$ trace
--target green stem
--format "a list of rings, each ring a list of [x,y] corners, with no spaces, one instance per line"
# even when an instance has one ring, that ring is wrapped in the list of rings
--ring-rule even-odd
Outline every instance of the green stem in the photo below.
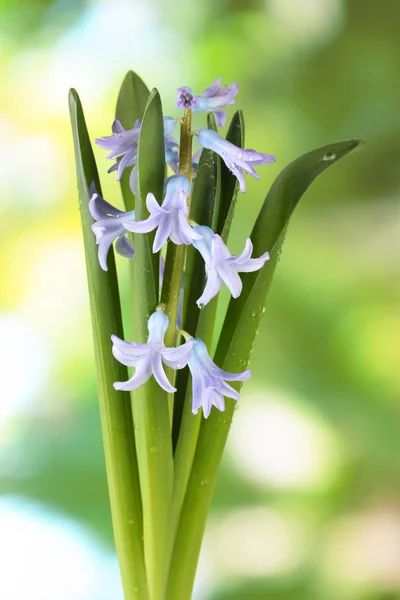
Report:
[[[167,346],[175,346],[177,337],[176,324],[180,290],[186,254],[186,247],[184,244],[178,245],[169,242],[167,252],[161,301],[166,307],[165,311],[170,321],[169,326],[165,338],[165,342]],[[179,157],[180,167],[180,174],[184,176],[191,182],[192,174],[192,145],[191,122],[191,109],[186,109],[184,115],[182,122],[180,136],[180,153]]]
[[[161,303],[165,305],[165,312],[169,319],[169,326],[165,336],[165,342],[166,346],[172,347],[176,345],[177,338],[176,323],[178,310],[180,290],[181,286],[186,255],[186,244],[176,245],[170,241],[168,243],[161,299]],[[184,115],[181,126],[180,139],[180,153],[179,157],[180,167],[180,174],[183,175],[191,182],[192,174],[192,145],[191,122],[191,109],[186,109]],[[169,394],[169,409],[171,425],[172,425],[173,403],[173,395]],[[171,369],[167,369],[167,375],[172,383],[175,372]]]

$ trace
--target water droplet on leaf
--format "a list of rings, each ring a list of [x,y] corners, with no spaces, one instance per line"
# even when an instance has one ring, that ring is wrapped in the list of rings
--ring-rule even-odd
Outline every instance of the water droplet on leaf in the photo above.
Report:
[[[323,160],[326,161],[331,161],[336,159],[336,154],[332,152],[328,152],[323,156]]]

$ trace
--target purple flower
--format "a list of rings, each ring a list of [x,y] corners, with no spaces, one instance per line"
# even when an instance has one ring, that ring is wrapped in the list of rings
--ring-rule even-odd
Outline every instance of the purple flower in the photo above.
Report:
[[[169,237],[174,244],[191,244],[193,240],[201,240],[201,235],[195,232],[188,222],[187,216],[188,212],[187,199],[190,192],[190,182],[183,176],[173,176],[169,180],[166,186],[166,194],[162,205],[160,206],[152,193],[147,194],[146,205],[150,215],[146,220],[136,222],[130,219],[123,223],[125,228],[136,233],[147,233],[157,228],[157,232],[154,239],[153,248],[154,253],[158,252],[162,247]]]
[[[207,419],[213,405],[220,411],[224,411],[225,407],[224,396],[237,400],[241,397],[238,392],[225,382],[227,381],[243,381],[248,379],[251,375],[251,371],[248,370],[241,373],[235,374],[224,371],[215,365],[208,353],[206,346],[202,340],[194,337],[192,351],[188,362],[192,377],[192,413],[197,414],[200,407],[202,407],[204,416]]]
[[[237,298],[240,294],[242,290],[242,282],[238,274],[240,272],[252,272],[261,268],[270,257],[268,252],[264,253],[261,257],[253,259],[251,257],[253,246],[251,240],[248,238],[243,252],[238,256],[231,254],[220,236],[212,231],[209,227],[203,226],[195,226],[194,231],[202,236],[201,240],[195,240],[192,242],[194,247],[199,250],[205,262],[206,274],[206,284],[203,295],[196,301],[200,309],[211,300],[219,291],[223,283],[227,285],[233,297]]]
[[[158,384],[166,391],[173,394],[176,390],[169,381],[163,368],[162,363],[173,369],[180,369],[187,365],[192,350],[193,342],[189,341],[176,348],[166,348],[164,344],[164,336],[168,327],[169,319],[161,310],[157,310],[150,317],[148,321],[148,330],[149,334],[147,343],[128,343],[113,335],[111,337],[113,344],[112,352],[115,358],[124,365],[135,368],[135,373],[127,382],[114,382],[114,388],[118,390],[130,391],[144,384],[153,374]]]
[[[185,109],[194,108],[196,105],[196,97],[190,87],[181,87],[176,90],[177,94],[176,107]]]
[[[114,207],[103,199],[96,191],[92,184],[91,190],[93,194],[89,204],[89,211],[96,222],[91,227],[96,237],[96,242],[98,245],[98,257],[100,265],[103,270],[107,271],[107,254],[114,240],[117,240],[115,248],[118,253],[126,258],[133,259],[134,255],[134,250],[133,245],[130,239],[126,237],[127,230],[123,223],[135,220],[135,211],[125,212]]]
[[[219,154],[224,161],[226,165],[238,179],[240,184],[240,189],[243,194],[246,190],[246,185],[243,171],[259,179],[259,175],[255,170],[252,165],[257,166],[275,162],[276,157],[267,154],[259,153],[251,149],[241,149],[218,135],[215,131],[208,129],[201,129],[197,135],[199,143],[205,148],[207,148]]]
[[[165,161],[171,168],[176,175],[179,171],[179,145],[176,139],[171,135],[165,136]]]
[[[117,181],[120,180],[125,169],[132,166],[133,167],[130,178],[130,189],[136,194],[136,170],[138,143],[141,125],[141,121],[139,118],[135,123],[134,128],[126,131],[118,119],[114,121],[112,127],[112,135],[96,138],[95,142],[101,148],[109,151],[107,159],[121,159],[108,170],[109,173],[117,170]],[[176,119],[167,115],[164,119],[164,135],[166,142],[166,162],[169,163],[170,159],[168,151],[173,141],[175,146],[179,147],[172,134],[176,124]]]
[[[218,126],[224,126],[226,119],[226,112],[219,109],[225,106],[235,104],[234,98],[238,91],[238,85],[235,81],[230,87],[226,85],[221,86],[221,78],[218,78],[207,88],[199,95],[195,95],[192,89],[188,87],[182,87],[177,89],[177,97],[176,106],[179,108],[192,108],[194,113],[203,112],[214,112]]]

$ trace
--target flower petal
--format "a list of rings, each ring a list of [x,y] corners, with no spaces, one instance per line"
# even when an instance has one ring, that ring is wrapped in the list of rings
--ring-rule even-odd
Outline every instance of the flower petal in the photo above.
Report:
[[[147,220],[139,221],[123,220],[122,223],[125,228],[129,231],[137,233],[147,233],[155,229],[158,225],[160,220],[158,216],[149,216]]]
[[[136,368],[135,373],[132,378],[125,382],[115,382],[113,385],[116,390],[127,391],[131,391],[134,389],[136,389],[145,383],[150,377],[152,373],[150,360],[143,360],[138,364]]]
[[[172,386],[167,377],[162,366],[161,354],[157,352],[153,356],[151,364],[152,371],[155,378],[157,382],[166,392],[170,393],[174,393],[177,389]]]
[[[207,88],[201,93],[201,95],[207,98],[212,97],[217,93],[221,83],[222,79],[223,78],[219,77]]]
[[[156,234],[154,239],[152,252],[155,253],[159,251],[163,246],[167,240],[170,234],[172,226],[172,222],[171,218],[169,214],[164,214],[160,219],[159,217],[159,222]]]
[[[253,272],[263,267],[266,261],[270,259],[268,251],[258,258],[250,259],[245,262],[238,264],[234,261],[231,262],[233,268],[240,272]]]
[[[134,247],[132,241],[124,235],[120,235],[117,239],[115,247],[115,250],[122,256],[129,259],[134,259]]]
[[[159,204],[156,199],[153,193],[149,192],[146,197],[146,205],[147,209],[151,215],[158,215],[165,214],[166,212]]]
[[[215,110],[211,112],[213,112],[215,116],[216,122],[219,127],[223,127],[225,124],[227,116],[227,114],[225,111],[221,110]]]
[[[200,308],[205,305],[215,296],[216,296],[221,288],[223,281],[215,268],[212,267],[207,270],[206,275],[207,278],[205,287],[203,293],[199,299],[197,300],[197,304]]]
[[[89,202],[88,208],[90,213],[95,220],[101,220],[108,216],[120,216],[127,214],[123,211],[118,209],[110,204],[105,200],[96,192],[95,192]]]
[[[193,341],[189,341],[176,348],[166,348],[162,349],[161,353],[162,359],[165,364],[171,368],[176,369],[180,369],[184,367],[188,362],[192,353],[193,345]]]
[[[218,264],[217,269],[219,275],[222,279],[229,289],[233,298],[236,298],[240,296],[243,286],[241,279],[236,270],[229,265],[225,264]]]

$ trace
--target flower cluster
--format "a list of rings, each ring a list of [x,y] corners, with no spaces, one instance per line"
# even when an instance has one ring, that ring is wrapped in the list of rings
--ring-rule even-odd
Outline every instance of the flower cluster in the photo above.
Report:
[[[106,201],[93,188],[89,208],[95,222],[91,225],[96,238],[100,266],[107,271],[107,254],[113,242],[118,253],[130,259],[134,259],[134,249],[129,233],[144,234],[155,231],[152,253],[159,253],[167,241],[177,245],[191,245],[198,250],[204,260],[206,280],[204,291],[197,301],[199,308],[203,308],[219,291],[225,282],[233,298],[237,298],[243,289],[239,273],[260,270],[269,258],[268,252],[257,258],[252,258],[253,245],[248,238],[241,255],[232,255],[221,237],[209,228],[192,222],[189,218],[189,201],[192,183],[179,172],[179,144],[172,135],[179,120],[167,115],[164,119],[165,161],[175,173],[166,180],[164,199],[160,204],[152,193],[147,193],[146,204],[149,215],[145,220],[136,220],[135,211],[125,212],[114,207]],[[224,396],[237,400],[240,394],[225,381],[243,381],[252,375],[249,370],[236,374],[223,371],[214,364],[203,341],[180,331],[187,341],[178,347],[166,348],[163,339],[169,325],[169,318],[160,307],[150,317],[148,323],[148,343],[128,343],[112,335],[114,357],[123,364],[135,369],[133,376],[126,382],[114,383],[116,389],[130,391],[145,383],[152,375],[165,391],[172,393],[176,391],[166,375],[162,364],[177,370],[188,365],[192,375],[192,410],[195,415],[202,406],[204,416],[208,418],[212,405],[222,412],[225,408]],[[237,178],[242,192],[246,191],[244,173],[260,178],[254,167],[274,162],[276,157],[249,149],[239,148],[223,138],[215,130],[201,129],[196,134],[200,146],[219,154],[226,165]],[[137,121],[132,129],[126,130],[117,119],[112,126],[112,135],[95,139],[98,146],[109,151],[108,158],[117,161],[108,171],[117,171],[117,180],[120,180],[125,169],[131,167],[130,188],[136,194],[136,168],[141,121]],[[234,104],[238,88],[237,84],[221,86],[221,79],[217,79],[211,86],[197,96],[190,87],[178,87],[176,107],[196,112],[214,112],[218,126],[225,124],[226,114],[222,108]],[[193,169],[197,169],[201,148],[192,158]],[[160,256],[161,274],[163,270],[163,260]],[[183,294],[181,288],[180,299],[181,306]]]
[[[153,375],[159,385],[168,392],[173,394],[176,390],[169,381],[163,368],[162,363],[173,369],[181,369],[188,365],[192,376],[192,414],[197,414],[200,407],[204,408],[203,413],[206,418],[210,415],[212,404],[221,411],[225,409],[224,396],[237,400],[240,394],[225,381],[244,381],[252,375],[248,370],[238,374],[229,373],[217,367],[209,356],[206,346],[201,339],[188,337],[187,341],[178,347],[166,348],[164,342],[164,337],[169,324],[168,316],[159,308],[150,317],[148,321],[148,330],[149,334],[147,343],[127,343],[113,334],[112,338],[113,346],[112,350],[115,358],[124,365],[135,368],[135,374],[126,382],[115,382],[114,387],[118,390],[130,391],[142,385]]]

